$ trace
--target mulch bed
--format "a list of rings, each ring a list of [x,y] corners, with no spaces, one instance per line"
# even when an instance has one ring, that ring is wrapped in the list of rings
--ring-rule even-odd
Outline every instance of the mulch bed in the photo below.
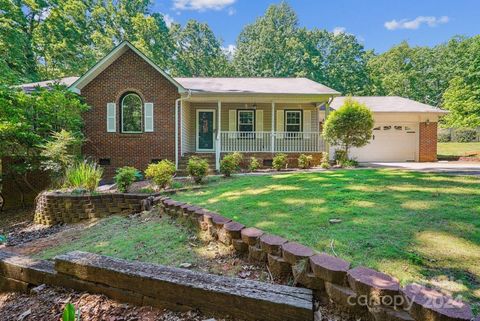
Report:
[[[123,304],[112,300],[103,295],[95,295],[42,285],[33,289],[30,294],[12,293],[0,293],[0,320],[16,320],[20,321],[35,320],[61,320],[62,313],[64,308],[67,303],[72,303],[75,307],[81,311],[81,321],[95,321],[99,320],[112,321],[147,321],[151,320],[166,321],[198,321],[209,320],[209,318],[195,311],[179,313],[148,307],[140,307],[127,304]]]

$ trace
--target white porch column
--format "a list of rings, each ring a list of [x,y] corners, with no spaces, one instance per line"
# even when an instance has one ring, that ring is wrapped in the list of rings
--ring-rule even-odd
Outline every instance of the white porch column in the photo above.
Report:
[[[216,154],[216,170],[219,171],[220,169],[221,146],[221,101],[218,101],[217,116],[217,127],[216,146],[215,152]]]
[[[330,99],[326,102],[325,107],[325,119],[324,124],[327,119],[329,115],[330,109],[330,105],[331,99]],[[329,153],[329,157],[332,161],[334,157],[334,155],[330,155],[330,148],[329,144],[325,141],[324,142],[324,152]]]
[[[274,153],[275,151],[275,102],[272,101],[271,108],[271,152]]]

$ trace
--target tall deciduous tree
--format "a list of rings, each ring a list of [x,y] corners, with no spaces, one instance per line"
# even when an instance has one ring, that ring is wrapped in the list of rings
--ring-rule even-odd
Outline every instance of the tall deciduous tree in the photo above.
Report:
[[[173,68],[172,73],[179,76],[190,77],[198,77],[225,76],[229,74],[229,67],[227,57],[225,53],[222,49],[220,40],[215,37],[215,35],[208,25],[194,20],[189,20],[184,27],[177,24],[172,25],[171,32],[172,37],[175,44],[175,60],[173,64]]]

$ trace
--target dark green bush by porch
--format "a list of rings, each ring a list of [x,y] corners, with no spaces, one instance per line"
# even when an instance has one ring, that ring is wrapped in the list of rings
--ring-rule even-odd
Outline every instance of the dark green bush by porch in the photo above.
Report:
[[[220,162],[220,172],[226,177],[230,177],[232,173],[239,170],[240,168],[240,164],[243,159],[243,157],[241,153],[235,152],[236,153],[229,154],[223,157],[223,158]]]

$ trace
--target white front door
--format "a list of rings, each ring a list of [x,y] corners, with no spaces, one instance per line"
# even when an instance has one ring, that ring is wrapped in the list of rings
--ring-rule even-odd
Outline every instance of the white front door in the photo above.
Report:
[[[372,161],[385,162],[397,162],[414,161],[418,160],[418,123],[393,123],[377,123],[374,127],[372,140],[366,146],[359,148],[352,148],[349,156],[360,162],[368,162]]]
[[[215,151],[215,109],[197,109],[196,114],[196,150],[200,152]]]

